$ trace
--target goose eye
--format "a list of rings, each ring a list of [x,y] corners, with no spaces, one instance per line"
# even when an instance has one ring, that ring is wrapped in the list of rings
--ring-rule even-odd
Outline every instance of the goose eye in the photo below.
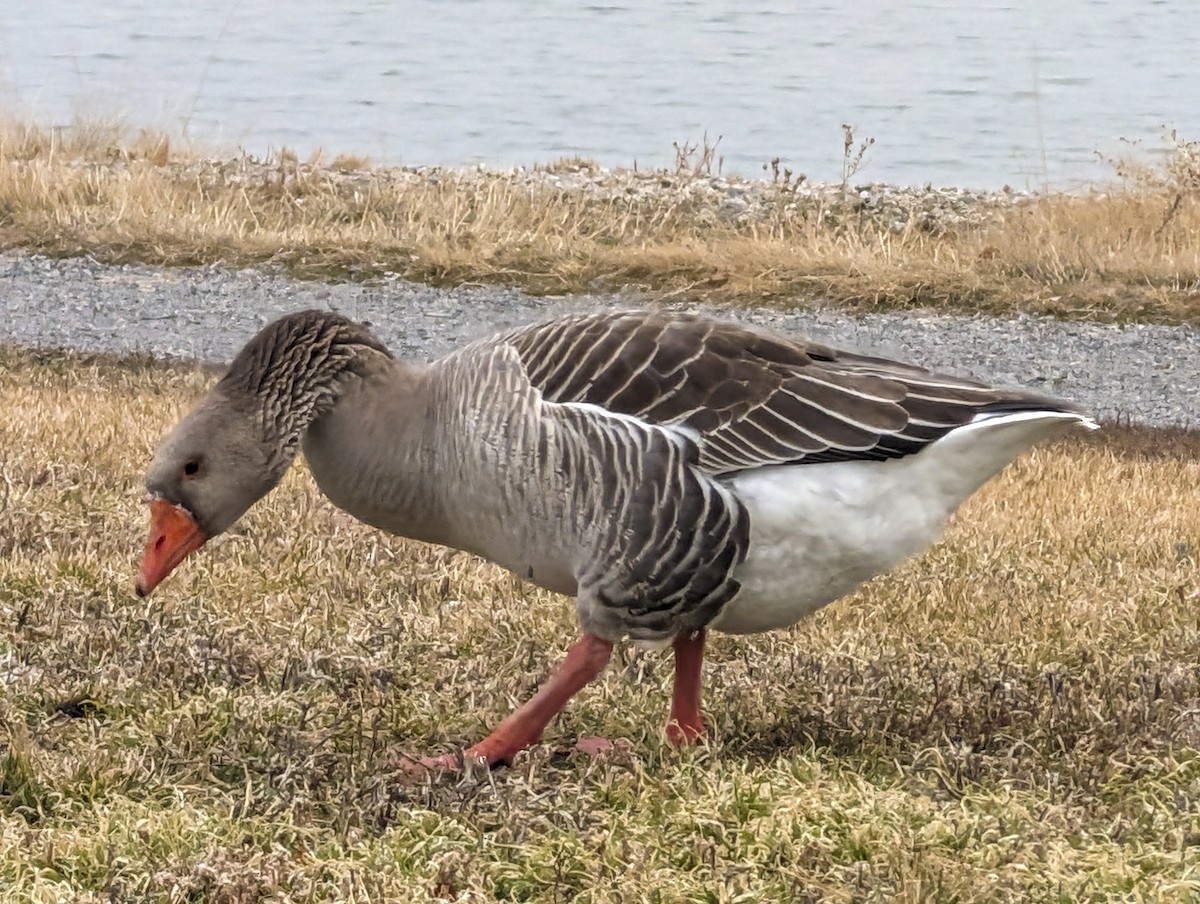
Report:
[[[201,463],[199,459],[190,459],[183,465],[182,472],[185,478],[195,477],[199,472],[201,467]]]

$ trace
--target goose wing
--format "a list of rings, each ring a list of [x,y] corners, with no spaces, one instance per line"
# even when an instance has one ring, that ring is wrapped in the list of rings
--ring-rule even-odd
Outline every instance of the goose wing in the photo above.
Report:
[[[748,327],[699,316],[663,313],[610,313],[568,317],[513,330],[501,339],[517,351],[530,381],[549,402],[591,404],[609,412],[693,432],[700,452],[699,467],[715,475],[766,465],[899,457],[913,453],[983,412],[1030,409],[1073,410],[1062,402],[1026,393],[993,389],[983,384],[884,359],[840,351],[816,342],[785,340]]]

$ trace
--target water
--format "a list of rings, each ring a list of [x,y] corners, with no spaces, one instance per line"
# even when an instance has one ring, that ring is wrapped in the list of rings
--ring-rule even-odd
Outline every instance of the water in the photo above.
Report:
[[[182,5],[137,0],[8,2],[0,6],[0,109],[40,122],[64,122],[81,113],[184,134],[199,148],[347,152],[366,154],[376,163],[526,165],[578,154],[611,166],[674,164],[673,142],[716,141],[725,172],[755,177],[770,158],[815,179],[840,179],[843,121],[854,124],[858,138],[875,137],[857,179],[916,184],[1071,188],[1113,173],[1097,154],[1127,154],[1122,137],[1160,149],[1163,125],[1200,138],[1200,88],[1191,49],[1200,37],[1200,4],[1154,0],[984,0],[966,5],[950,0],[761,1],[755,5],[701,0],[598,2],[487,0],[302,0],[289,4],[252,0],[197,0]]]

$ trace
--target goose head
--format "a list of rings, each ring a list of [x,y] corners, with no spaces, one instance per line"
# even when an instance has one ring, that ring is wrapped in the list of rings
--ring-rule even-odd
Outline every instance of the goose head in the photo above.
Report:
[[[150,466],[146,480],[151,512],[151,528],[134,589],[145,597],[193,551],[234,524],[252,505],[279,482],[297,454],[303,434],[313,420],[335,405],[345,382],[393,359],[389,352],[366,328],[334,312],[310,310],[287,315],[267,325],[244,346],[210,394],[166,436]]]
[[[146,596],[188,556],[212,538],[227,530],[256,502],[279,482],[292,456],[284,454],[277,441],[267,436],[254,413],[218,389],[181,421],[164,439],[149,467],[146,478],[151,524],[136,583],[138,596]]]

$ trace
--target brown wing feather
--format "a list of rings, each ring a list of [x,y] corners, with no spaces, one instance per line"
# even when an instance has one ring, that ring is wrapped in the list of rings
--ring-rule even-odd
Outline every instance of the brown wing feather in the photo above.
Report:
[[[768,464],[889,458],[912,454],[982,412],[998,410],[1075,410],[1065,403],[1028,393],[993,389],[981,383],[940,374],[898,362],[840,351],[815,342],[791,341],[739,325],[694,315],[637,312],[576,315],[514,330],[501,338],[517,351],[533,385],[550,401],[585,403],[661,425],[683,426],[699,433],[700,466],[709,473],[720,474]]]

